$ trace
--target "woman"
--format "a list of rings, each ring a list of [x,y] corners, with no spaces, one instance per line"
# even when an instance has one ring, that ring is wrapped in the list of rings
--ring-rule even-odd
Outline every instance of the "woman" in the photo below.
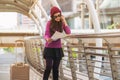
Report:
[[[55,41],[52,40],[51,37],[55,32],[56,31],[61,32],[65,31],[66,34],[70,34],[71,32],[69,27],[64,17],[65,16],[62,16],[61,10],[57,7],[55,6],[51,8],[50,12],[51,20],[47,22],[46,28],[44,36],[45,40],[46,40],[45,47],[43,55],[46,62],[46,66],[43,77],[43,80],[48,80],[51,70],[52,68],[53,72],[52,70],[53,74],[52,73],[53,77],[53,80],[58,80],[59,74],[59,65],[62,58],[64,56],[63,51],[61,45],[61,39],[59,39]]]

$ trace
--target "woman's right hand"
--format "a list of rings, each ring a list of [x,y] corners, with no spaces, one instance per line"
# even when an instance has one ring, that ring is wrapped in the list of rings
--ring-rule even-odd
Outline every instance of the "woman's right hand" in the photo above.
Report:
[[[53,41],[51,38],[47,38],[46,40],[49,44],[50,43]]]

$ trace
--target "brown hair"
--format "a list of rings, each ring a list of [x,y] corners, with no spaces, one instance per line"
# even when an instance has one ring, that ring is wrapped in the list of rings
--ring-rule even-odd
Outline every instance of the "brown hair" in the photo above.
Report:
[[[56,31],[62,32],[63,30],[62,25],[62,21],[60,20],[59,22],[55,21],[54,17],[52,16],[50,17],[52,18],[51,21],[50,29],[50,33],[52,36],[55,32]]]

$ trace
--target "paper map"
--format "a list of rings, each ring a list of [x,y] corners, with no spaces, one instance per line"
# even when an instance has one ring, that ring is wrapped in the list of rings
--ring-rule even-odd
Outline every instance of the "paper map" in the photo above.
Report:
[[[53,42],[54,41],[58,39],[63,38],[67,36],[67,34],[56,31],[51,38],[52,40],[53,38]]]

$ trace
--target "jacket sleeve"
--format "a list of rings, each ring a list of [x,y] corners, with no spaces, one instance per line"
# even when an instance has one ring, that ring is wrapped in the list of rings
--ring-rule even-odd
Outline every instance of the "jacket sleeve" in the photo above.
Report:
[[[63,30],[64,30],[66,34],[71,34],[71,31],[69,26],[65,26],[63,23]]]
[[[46,39],[50,38],[50,31],[49,26],[50,28],[50,21],[48,21],[46,25],[45,33],[44,34],[44,38]]]

